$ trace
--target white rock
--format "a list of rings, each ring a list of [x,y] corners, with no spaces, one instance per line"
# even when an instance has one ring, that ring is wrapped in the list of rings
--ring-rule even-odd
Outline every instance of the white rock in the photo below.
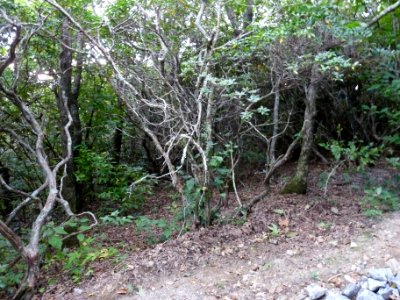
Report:
[[[83,290],[79,288],[74,288],[73,290],[73,294],[76,295],[81,295],[83,292]]]
[[[397,259],[393,258],[392,258],[390,259],[386,262],[386,265],[392,270],[393,274],[398,274],[400,271],[400,263]]]
[[[384,298],[383,297],[372,292],[368,290],[364,289],[357,294],[356,300],[384,300]]]
[[[386,281],[381,281],[370,278],[368,278],[367,282],[368,286],[368,290],[375,292],[376,291],[380,288],[386,286]]]
[[[372,269],[368,271],[368,276],[373,279],[380,281],[389,281],[393,279],[394,277],[392,272],[390,268],[381,268],[379,269]]]

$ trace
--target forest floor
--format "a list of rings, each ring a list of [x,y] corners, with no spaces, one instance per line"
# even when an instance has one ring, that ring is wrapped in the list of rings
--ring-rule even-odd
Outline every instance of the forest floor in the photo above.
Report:
[[[60,274],[58,284],[48,287],[42,299],[235,299],[304,299],[303,288],[313,282],[332,289],[337,289],[358,278],[370,268],[385,266],[388,260],[394,258],[400,261],[400,213],[394,213],[378,218],[366,218],[362,213],[361,200],[366,186],[389,178],[394,171],[383,166],[371,168],[362,173],[338,174],[331,179],[326,196],[320,186],[321,174],[329,167],[316,165],[311,170],[308,195],[280,195],[278,192],[291,170],[284,170],[266,198],[257,204],[244,224],[226,223],[186,233],[161,244],[148,246],[132,223],[125,226],[102,228],[105,243],[114,246],[118,244],[126,255],[115,262],[108,260],[93,263],[93,276],[76,285]],[[259,178],[249,178],[240,188],[241,199],[249,199],[263,190]],[[165,196],[165,207],[159,210],[149,210],[153,217],[167,215],[170,210],[168,192],[160,190],[154,197],[154,201],[159,201]]]

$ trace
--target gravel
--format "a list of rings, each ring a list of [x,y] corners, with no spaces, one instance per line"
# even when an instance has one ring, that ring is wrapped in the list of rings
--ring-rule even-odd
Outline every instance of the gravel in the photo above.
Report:
[[[383,300],[400,299],[400,263],[395,259],[391,259],[389,264],[390,268],[380,268],[370,269],[365,276],[363,276],[357,282],[351,283],[344,287],[338,295],[338,293],[334,293],[319,285],[315,284],[311,284],[306,287],[306,293],[311,300]]]

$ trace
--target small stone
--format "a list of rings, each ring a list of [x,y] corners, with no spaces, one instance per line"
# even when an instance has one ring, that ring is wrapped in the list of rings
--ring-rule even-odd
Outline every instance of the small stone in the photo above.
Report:
[[[392,259],[389,259],[386,263],[387,266],[392,270],[393,274],[397,274],[400,273],[400,262],[396,259],[394,258],[390,258]]]
[[[386,287],[384,288],[380,288],[377,293],[377,294],[381,296],[386,300],[390,299],[390,296],[393,295],[394,291],[394,289],[390,287]]]
[[[338,208],[334,207],[333,208],[332,206],[331,211],[333,214],[338,215],[340,214]]]
[[[381,296],[374,293],[369,290],[363,289],[358,294],[356,300],[383,300],[385,299]]]
[[[372,269],[368,271],[368,277],[380,281],[389,281],[393,279],[393,274],[390,268],[381,268],[379,269]]]
[[[356,281],[356,279],[347,274],[343,276],[345,277],[344,278],[347,282],[351,283],[355,283]]]
[[[350,248],[355,248],[359,246],[355,243],[355,242],[351,242],[350,244]]]
[[[329,292],[325,298],[323,299],[326,300],[349,300],[349,298],[343,295],[339,294],[333,294]]]
[[[362,287],[358,284],[354,283],[350,283],[343,289],[341,293],[345,296],[352,299],[353,298],[355,297],[361,288]]]
[[[382,287],[386,287],[386,281],[381,281],[370,278],[368,278],[367,282],[368,286],[368,290],[375,292],[380,288]]]
[[[390,300],[396,300],[400,299],[400,293],[398,289],[393,289],[392,299]]]
[[[311,284],[307,286],[306,289],[308,295],[311,300],[316,300],[322,298],[326,293],[326,289],[318,285],[314,284]]]
[[[74,288],[73,290],[73,294],[76,295],[81,295],[83,292],[83,290],[79,288]]]

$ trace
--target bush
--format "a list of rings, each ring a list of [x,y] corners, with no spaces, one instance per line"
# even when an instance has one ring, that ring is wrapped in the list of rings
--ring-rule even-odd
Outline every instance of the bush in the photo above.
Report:
[[[382,185],[375,187],[367,188],[365,191],[365,195],[362,201],[365,216],[366,215],[372,217],[381,215],[384,212],[395,211],[400,209],[400,192],[398,188],[400,183],[400,174],[395,174]],[[399,158],[391,158],[387,159],[388,163],[395,168],[400,169]]]
[[[77,159],[77,166],[78,170],[75,174],[78,182],[85,183],[89,186],[93,186],[94,197],[104,201],[114,203],[114,206],[119,208],[121,213],[128,213],[139,210],[144,202],[145,198],[145,194],[150,194],[155,179],[151,179],[142,180],[140,185],[134,186],[132,183],[148,175],[139,167],[133,167],[123,164],[115,165],[109,157],[107,153],[98,153],[81,147],[80,155]],[[113,205],[106,205],[112,211]],[[110,211],[106,211],[108,214]]]

